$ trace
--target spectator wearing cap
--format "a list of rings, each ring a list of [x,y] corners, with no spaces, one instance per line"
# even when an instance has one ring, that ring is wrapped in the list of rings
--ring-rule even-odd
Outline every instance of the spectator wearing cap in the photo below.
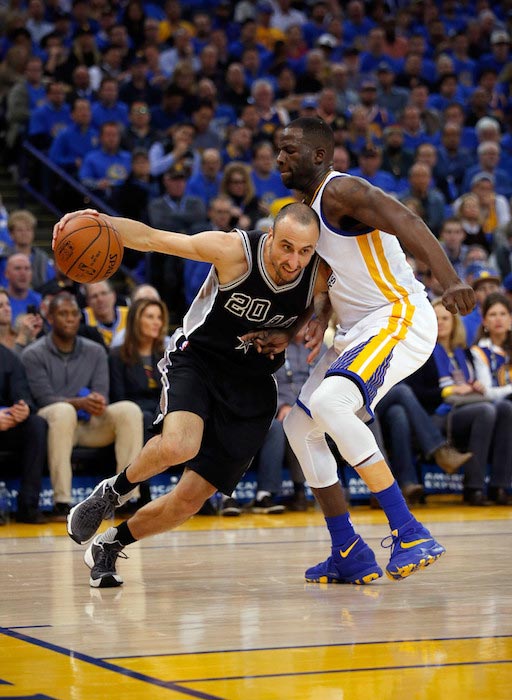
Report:
[[[196,196],[185,196],[185,190],[191,174],[190,166],[187,161],[175,160],[171,167],[167,170],[162,179],[164,194],[150,202],[148,207],[149,221],[154,228],[185,233],[189,233],[192,227],[196,227],[200,222],[204,222],[206,218],[206,208],[202,199]]]
[[[466,278],[468,282],[474,288],[476,305],[472,312],[462,318],[466,332],[467,344],[469,346],[473,345],[482,322],[482,307],[485,300],[491,293],[499,292],[501,288],[501,279],[497,272],[491,268],[481,264],[476,263],[466,268]]]
[[[475,82],[477,82],[482,72],[489,68],[493,69],[498,76],[512,58],[510,48],[511,41],[509,33],[505,30],[501,29],[497,29],[491,32],[490,41],[491,52],[481,57],[478,62],[476,67]]]
[[[402,127],[396,123],[385,128],[383,133],[382,170],[389,172],[393,177],[395,181],[393,191],[400,193],[406,190],[408,186],[408,172],[414,161],[414,157],[412,153],[404,147],[404,136]]]
[[[337,37],[327,31],[326,33],[321,34],[315,42],[315,48],[322,50],[327,61],[334,62],[341,60],[342,56],[342,45],[340,41],[338,41]]]
[[[303,98],[300,103],[299,116],[302,117],[312,117],[317,116],[318,104],[318,98],[312,95]]]
[[[409,91],[404,88],[398,87],[394,84],[395,76],[395,71],[387,61],[380,61],[376,70],[377,79],[378,83],[377,88],[377,101],[380,106],[387,110],[392,119],[396,119],[403,110],[407,104],[409,99]]]
[[[380,106],[378,102],[378,98],[377,83],[375,79],[371,78],[363,78],[360,85],[359,94],[360,104],[366,111],[370,126],[372,132],[377,139],[381,138],[384,128],[390,124],[392,120],[387,110]]]
[[[130,66],[128,79],[122,83],[119,92],[119,97],[121,101],[130,106],[136,101],[145,103],[151,107],[160,103],[162,98],[162,90],[157,86],[150,83],[148,65],[145,57],[142,53],[135,57]]]
[[[431,186],[432,176],[432,168],[425,163],[415,162],[410,170],[408,180],[409,185],[407,190],[401,194],[400,199],[402,200],[410,197],[414,197],[420,201],[424,211],[424,220],[427,225],[433,232],[437,236],[445,216],[445,199],[441,192],[436,188]]]
[[[388,172],[381,169],[382,161],[382,152],[379,147],[369,144],[360,151],[358,159],[358,167],[350,170],[349,174],[358,177],[363,178],[371,184],[384,190],[389,194],[396,194],[396,179]]]
[[[255,19],[257,24],[255,38],[257,43],[263,46],[269,51],[273,51],[277,41],[285,42],[285,32],[278,28],[271,25],[271,21],[274,10],[272,3],[266,0],[262,0],[256,3]]]

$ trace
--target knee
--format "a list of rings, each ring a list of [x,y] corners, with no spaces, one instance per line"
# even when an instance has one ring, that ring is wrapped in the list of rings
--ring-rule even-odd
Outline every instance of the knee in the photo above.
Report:
[[[58,402],[48,407],[45,407],[43,417],[46,419],[49,429],[70,430],[74,430],[76,427],[78,418],[76,410],[70,403],[64,402]]]
[[[195,440],[183,435],[173,435],[159,436],[160,443],[158,452],[162,466],[170,466],[184,463],[194,458],[199,453],[200,444]]]
[[[143,414],[139,405],[132,401],[127,400],[108,405],[107,410],[111,415],[114,421],[120,422],[124,425],[132,425],[143,421]]]

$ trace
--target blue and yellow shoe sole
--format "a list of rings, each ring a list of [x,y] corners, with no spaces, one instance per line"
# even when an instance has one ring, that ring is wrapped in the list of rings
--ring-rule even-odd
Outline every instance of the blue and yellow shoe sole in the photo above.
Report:
[[[342,579],[329,575],[323,575],[316,578],[305,577],[306,582],[310,583],[335,584],[348,584],[363,585],[368,584],[382,576],[382,571],[380,570],[374,570],[361,576],[356,579]]]
[[[400,566],[393,570],[386,568],[386,576],[392,580],[402,580],[408,577],[417,571],[421,570],[429,566],[439,559],[445,552],[444,550],[434,555],[426,555],[419,560],[419,561]]]

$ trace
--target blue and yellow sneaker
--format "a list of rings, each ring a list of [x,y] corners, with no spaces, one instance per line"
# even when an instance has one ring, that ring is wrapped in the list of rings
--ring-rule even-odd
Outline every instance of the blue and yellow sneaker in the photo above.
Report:
[[[377,563],[373,552],[359,535],[355,535],[341,548],[333,548],[331,556],[326,560],[309,569],[305,573],[306,581],[318,583],[337,583],[366,584],[381,577],[383,573]]]
[[[382,546],[391,548],[390,560],[386,568],[386,575],[393,580],[402,580],[415,572],[428,566],[434,562],[445,553],[446,549],[434,539],[428,530],[413,518],[399,530],[393,530],[390,536],[382,540]]]

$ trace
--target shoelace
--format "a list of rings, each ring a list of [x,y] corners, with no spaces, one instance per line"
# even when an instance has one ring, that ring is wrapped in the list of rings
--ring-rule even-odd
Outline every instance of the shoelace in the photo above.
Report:
[[[391,548],[395,546],[398,542],[400,538],[399,537],[392,534],[390,534],[381,540],[381,547],[386,548]]]
[[[115,571],[115,566],[117,558],[128,559],[128,555],[123,550],[116,547],[109,546],[109,543],[102,543],[96,566],[101,565],[101,568],[110,571]]]

